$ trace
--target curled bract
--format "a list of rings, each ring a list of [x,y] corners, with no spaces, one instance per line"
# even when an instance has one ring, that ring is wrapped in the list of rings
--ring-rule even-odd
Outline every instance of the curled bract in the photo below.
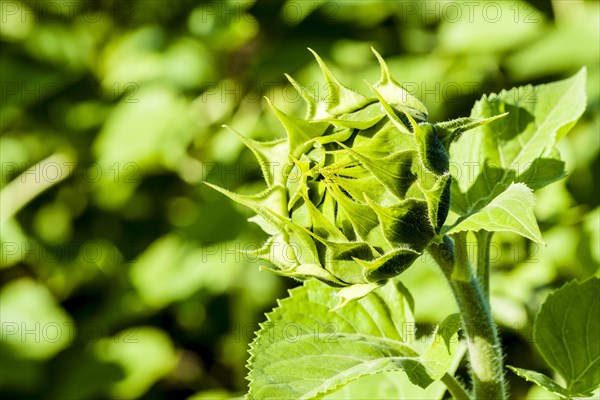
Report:
[[[286,75],[308,105],[306,118],[298,118],[284,113],[268,102],[287,134],[287,138],[269,142],[259,142],[238,134],[243,143],[252,150],[261,166],[267,188],[253,196],[241,195],[210,185],[235,201],[253,209],[256,215],[252,220],[271,236],[261,249],[251,252],[254,256],[273,265],[264,268],[279,274],[299,279],[315,278],[340,289],[339,294],[343,303],[365,295],[408,268],[439,233],[449,211],[450,197],[449,146],[463,132],[490,121],[466,118],[438,124],[430,124],[426,107],[395,81],[382,57],[373,49],[381,67],[381,79],[370,87],[370,96],[362,95],[341,84],[318,55],[313,52],[327,83],[328,93],[324,98],[315,98],[294,80]]]

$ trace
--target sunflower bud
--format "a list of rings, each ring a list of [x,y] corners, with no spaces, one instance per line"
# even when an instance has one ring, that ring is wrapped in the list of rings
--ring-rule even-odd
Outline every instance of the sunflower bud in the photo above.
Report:
[[[407,269],[439,234],[449,210],[450,200],[449,145],[465,131],[490,120],[477,121],[467,118],[439,124],[428,123],[426,107],[394,81],[387,66],[379,54],[374,51],[381,67],[381,80],[370,87],[371,96],[364,96],[342,85],[317,54],[313,52],[326,80],[328,91],[326,98],[315,98],[288,75],[289,80],[307,102],[307,116],[303,119],[285,114],[269,103],[287,134],[287,138],[270,142],[258,142],[238,134],[240,138],[253,152],[260,163],[267,186],[263,192],[250,196],[241,195],[210,185],[235,201],[253,209],[257,215],[250,219],[271,236],[260,250],[254,251],[253,255],[272,264],[268,269],[279,274],[299,279],[315,278],[341,289],[339,293],[344,302],[361,297]]]

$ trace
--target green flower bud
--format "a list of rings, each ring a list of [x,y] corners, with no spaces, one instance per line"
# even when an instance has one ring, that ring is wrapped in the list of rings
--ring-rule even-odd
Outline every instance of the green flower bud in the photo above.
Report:
[[[260,163],[267,186],[266,190],[253,196],[245,196],[211,185],[234,200],[253,209],[257,215],[250,219],[271,236],[262,248],[251,254],[272,264],[268,269],[279,274],[300,279],[315,278],[341,289],[339,295],[346,301],[361,297],[407,269],[439,234],[449,210],[450,200],[449,145],[463,132],[490,120],[475,121],[468,118],[437,124],[428,123],[426,107],[397,83],[380,55],[374,51],[381,67],[381,80],[370,87],[371,96],[364,96],[344,86],[336,79],[320,57],[313,52],[325,78],[329,92],[324,99],[316,99],[290,77],[286,75],[308,104],[307,116],[303,119],[288,115],[269,104],[287,132],[287,138],[267,143],[254,141],[239,134],[240,138],[253,152]]]

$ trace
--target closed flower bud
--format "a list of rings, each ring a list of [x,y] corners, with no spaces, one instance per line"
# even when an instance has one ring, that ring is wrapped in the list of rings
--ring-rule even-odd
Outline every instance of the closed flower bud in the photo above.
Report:
[[[308,110],[304,119],[288,115],[269,104],[287,132],[287,138],[271,142],[258,142],[240,135],[240,139],[253,151],[261,166],[267,187],[264,191],[252,196],[245,196],[211,185],[237,202],[252,208],[258,214],[251,219],[271,236],[261,249],[252,253],[273,265],[265,269],[299,279],[315,278],[339,288],[343,303],[363,296],[410,267],[433,240],[441,241],[440,231],[449,212],[451,179],[448,147],[464,131],[490,121],[466,118],[439,124],[430,124],[425,106],[394,81],[384,60],[375,52],[381,66],[381,80],[370,87],[371,96],[364,96],[342,85],[315,52],[315,56],[325,77],[329,91],[324,99],[316,99],[289,76],[289,80],[307,102]]]

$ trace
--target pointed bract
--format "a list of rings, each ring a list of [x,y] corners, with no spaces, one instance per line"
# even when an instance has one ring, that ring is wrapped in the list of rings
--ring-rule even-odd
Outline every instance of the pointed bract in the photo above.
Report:
[[[272,186],[260,193],[255,195],[241,195],[207,182],[203,183],[224,194],[236,202],[250,208],[263,218],[267,222],[275,227],[280,228],[283,226],[276,216],[287,211],[285,205],[285,188],[279,184]]]
[[[289,269],[298,264],[295,254],[292,249],[281,234],[276,234],[278,235],[271,236],[261,248],[254,250],[243,251],[242,253],[246,255],[246,257],[251,259],[253,257],[259,260],[270,262],[276,266],[279,270],[284,271]]]
[[[444,146],[437,136],[433,126],[427,123],[425,123],[414,127],[414,131],[421,161],[423,166],[428,170],[438,175],[442,175],[448,172],[449,168],[449,157]]]
[[[324,76],[326,82],[327,96],[321,99],[320,102],[329,116],[344,114],[360,109],[371,102],[371,100],[360,94],[348,88],[339,82],[322,59],[316,52],[309,48],[308,50],[313,54]]]
[[[364,267],[365,278],[369,281],[374,282],[379,282],[383,280],[392,278],[400,274],[411,265],[420,255],[420,253],[412,249],[398,248],[372,261],[367,261],[359,259],[355,259],[355,261]]]
[[[315,117],[317,111],[317,107],[318,99],[313,96],[308,90],[302,86],[289,75],[285,73],[285,76],[305,102],[307,107],[306,119],[309,120]]]
[[[328,124],[323,123],[318,123],[314,124],[302,119],[291,116],[283,112],[274,106],[271,101],[267,99],[269,105],[283,126],[287,133],[290,150],[290,153],[293,157],[298,158],[304,153],[312,147],[312,139],[322,136]]]
[[[467,131],[489,123],[496,120],[504,117],[508,115],[508,112],[488,118],[478,119],[467,117],[434,124],[437,136],[443,144],[447,152],[451,144],[455,141],[459,139],[462,134]]]
[[[408,189],[418,177],[412,172],[412,167],[415,156],[415,151],[400,151],[383,158],[373,158],[357,152],[352,149],[340,144],[362,163],[364,167],[372,173],[389,191],[400,199],[404,199]]]
[[[373,48],[371,48],[378,60],[381,68],[381,76],[380,81],[375,84],[375,87],[389,103],[397,105],[401,104],[415,111],[419,118],[423,120],[427,118],[428,112],[426,108],[421,101],[420,101],[394,80],[390,72],[387,64],[378,52]]]
[[[285,270],[278,270],[269,268],[265,266],[260,267],[261,270],[267,270],[276,274],[293,278],[300,280],[305,280],[311,278],[315,278],[331,286],[338,287],[344,287],[345,283],[340,281],[333,275],[323,268],[318,264],[299,264]]]
[[[361,284],[354,285],[340,289],[337,293],[337,296],[340,300],[338,304],[331,310],[333,311],[337,310],[346,305],[350,302],[362,298],[366,296],[374,290],[382,286],[383,286],[384,282],[377,283],[373,283]]]
[[[243,135],[236,130],[224,124],[223,127],[235,133],[238,137],[253,153],[258,161],[265,180],[268,186],[272,186],[277,182],[282,182],[286,167],[289,163],[287,161],[287,154],[289,150],[288,142],[284,139],[268,142],[260,142],[247,137]]]

